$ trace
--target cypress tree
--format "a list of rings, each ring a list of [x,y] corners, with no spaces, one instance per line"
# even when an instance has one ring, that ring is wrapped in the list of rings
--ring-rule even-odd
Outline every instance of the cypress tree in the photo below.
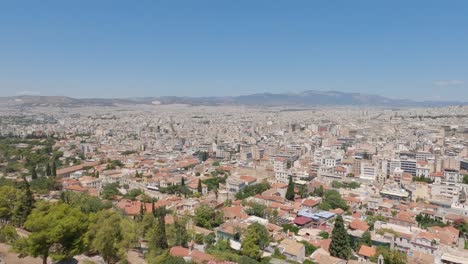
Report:
[[[165,217],[167,213],[166,208],[164,207],[158,207],[153,213],[154,215],[157,219],[156,229],[156,233],[154,239],[155,246],[159,249],[167,249],[168,247],[166,232]]]
[[[289,177],[289,181],[286,194],[285,197],[288,200],[293,201],[295,196],[294,191],[294,183],[291,176]]]
[[[181,186],[185,186],[185,179],[186,178],[182,177],[181,182]]]
[[[351,257],[352,253],[348,235],[344,226],[343,219],[339,214],[335,220],[334,228],[332,232],[331,241],[332,239],[329,249],[330,255],[338,258],[347,260]]]
[[[198,183],[197,189],[198,193],[202,194],[203,189],[202,188],[202,183],[200,179],[199,178]]]
[[[57,173],[56,164],[54,160],[52,163],[52,176],[57,176]]]
[[[31,176],[33,180],[37,179],[38,178],[36,170],[36,166],[33,166],[32,169]]]
[[[47,176],[51,176],[52,175],[51,168],[49,162],[47,162],[46,167],[46,174]]]

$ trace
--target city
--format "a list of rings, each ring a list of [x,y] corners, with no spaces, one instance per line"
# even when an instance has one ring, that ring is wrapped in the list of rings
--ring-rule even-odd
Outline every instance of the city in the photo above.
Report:
[[[468,264],[468,0],[319,1],[307,0],[78,0],[0,1],[0,264]]]
[[[468,255],[467,226],[468,207],[466,201],[468,182],[468,106],[390,109],[357,107],[341,108],[326,107],[306,109],[218,106],[162,105],[130,106],[68,108],[45,106],[19,108],[3,107],[0,112],[2,181],[0,207],[3,228],[1,232],[2,241],[13,244],[19,252],[30,256],[59,259],[78,255],[83,259],[109,263],[129,258],[131,263],[175,263],[179,260],[197,263],[258,263],[267,260],[273,263],[355,263],[378,262],[380,257],[391,263],[465,263]],[[87,218],[79,231],[51,215],[62,214],[71,222]],[[57,221],[67,236],[49,237],[55,235],[54,226],[44,225],[43,221]],[[28,191],[36,209],[26,209]],[[77,240],[81,247],[67,245],[63,238]],[[160,237],[161,222],[165,226],[164,237]],[[45,256],[41,246],[50,243]],[[41,220],[30,217],[36,213]]]

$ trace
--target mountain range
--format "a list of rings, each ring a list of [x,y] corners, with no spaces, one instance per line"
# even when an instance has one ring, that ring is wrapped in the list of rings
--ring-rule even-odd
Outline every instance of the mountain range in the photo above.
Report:
[[[427,107],[457,105],[468,105],[468,102],[446,101],[418,101],[407,99],[392,99],[383,96],[359,93],[342,92],[334,91],[318,91],[311,90],[297,93],[261,93],[237,96],[213,97],[185,97],[173,96],[151,97],[121,98],[75,98],[63,96],[37,96],[27,95],[8,97],[0,97],[0,106],[9,106],[13,107],[18,106],[24,107],[41,106],[75,107],[92,106],[107,106],[126,105],[149,104],[176,104],[199,105],[209,105],[213,106],[220,105],[270,106],[299,107],[330,106],[365,106],[388,107]]]

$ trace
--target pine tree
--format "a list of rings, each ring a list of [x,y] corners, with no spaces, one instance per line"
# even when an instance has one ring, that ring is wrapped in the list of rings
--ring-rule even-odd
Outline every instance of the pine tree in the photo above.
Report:
[[[295,196],[294,191],[294,183],[291,176],[289,177],[289,181],[286,194],[285,197],[288,201],[289,200],[293,201]]]
[[[46,174],[47,176],[51,176],[52,175],[51,168],[49,162],[47,162],[46,167]]]
[[[32,191],[30,190],[30,186],[28,182],[24,176],[23,179],[23,185],[22,189],[23,189],[22,193],[19,198],[14,207],[13,217],[13,221],[16,226],[22,227],[30,213],[31,213],[34,207],[35,200],[34,199]]]
[[[198,183],[197,189],[198,193],[202,194],[203,189],[202,188],[202,183],[200,179],[199,178]]]
[[[352,253],[348,235],[344,226],[343,219],[339,214],[335,220],[334,228],[332,232],[331,241],[332,239],[329,249],[330,255],[338,258],[347,260],[351,257]]]
[[[31,176],[33,180],[37,179],[38,178],[36,170],[36,166],[33,166],[32,169]]]

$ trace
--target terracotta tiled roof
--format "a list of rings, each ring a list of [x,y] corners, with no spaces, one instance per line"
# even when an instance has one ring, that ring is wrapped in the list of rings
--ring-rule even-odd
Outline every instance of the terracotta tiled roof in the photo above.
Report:
[[[252,176],[244,175],[245,176],[240,176],[239,178],[244,181],[250,183],[255,182],[257,179],[256,178]]]
[[[369,229],[369,225],[364,221],[357,219],[353,219],[348,227],[354,230],[368,231],[367,230]]]
[[[307,199],[303,201],[302,204],[302,205],[306,206],[311,207],[317,206],[320,202],[316,200],[312,199]]]
[[[371,257],[375,255],[376,254],[376,250],[375,248],[364,245],[363,244],[359,250],[358,254],[362,256],[369,257]]]

